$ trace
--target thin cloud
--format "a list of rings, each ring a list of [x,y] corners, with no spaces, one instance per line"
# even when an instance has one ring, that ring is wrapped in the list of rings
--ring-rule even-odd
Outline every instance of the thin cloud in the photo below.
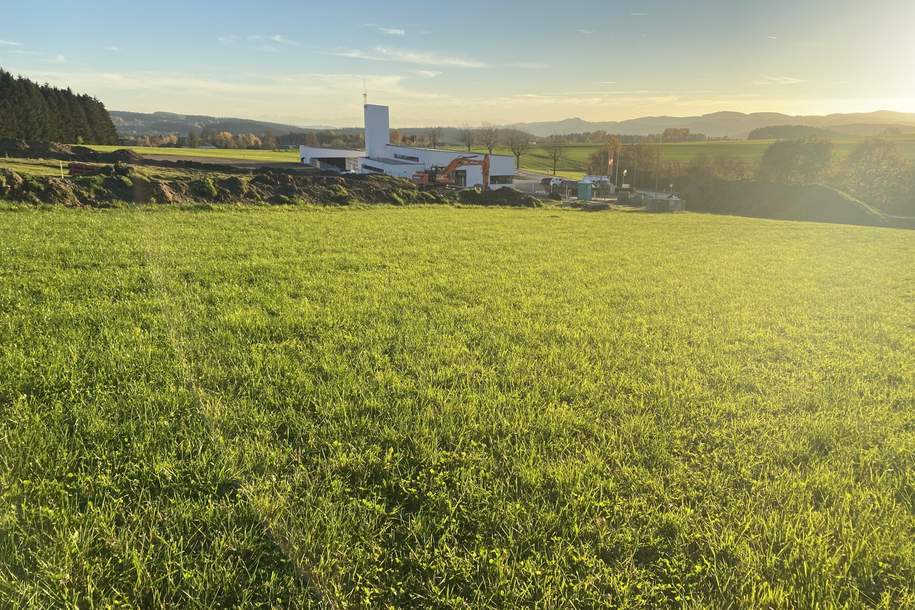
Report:
[[[278,51],[279,49],[274,45],[295,46],[299,46],[298,42],[292,40],[281,34],[263,35],[251,35],[243,36],[232,34],[217,37],[217,41],[221,44],[228,46],[236,46],[243,42],[251,43],[255,44],[254,49],[259,50]]]
[[[413,73],[424,78],[435,78],[443,74],[441,71],[427,70],[417,70]]]
[[[46,59],[42,60],[46,63],[57,64],[65,64],[69,63],[65,56],[61,54],[56,55],[47,57]]]
[[[649,16],[648,15],[648,13],[642,12],[632,12],[631,11],[630,16],[637,17]]]
[[[388,27],[373,23],[368,23],[366,24],[362,24],[360,27],[372,29],[384,34],[394,36],[406,36],[407,32],[405,27]]]
[[[787,86],[801,84],[808,82],[807,80],[786,76],[765,76],[751,83],[754,86]]]
[[[514,62],[512,63],[506,64],[506,66],[512,68],[534,70],[549,69],[550,65],[545,63],[537,62]]]
[[[576,31],[580,34],[585,35],[590,35],[594,34],[594,31],[589,29],[579,29]]]
[[[444,56],[433,53],[421,52],[377,46],[371,50],[350,49],[335,51],[326,51],[322,54],[369,61],[409,63],[421,65],[445,67],[476,68],[486,68],[486,64],[482,62],[454,56]]]
[[[269,37],[270,40],[275,43],[290,46],[298,46],[298,43],[292,40],[291,40],[280,34],[275,34]]]
[[[778,37],[774,35],[769,35],[767,38],[770,40],[778,40]]]
[[[107,46],[102,48],[104,49],[104,50],[112,52],[120,52],[120,48],[116,46]]]
[[[24,44],[17,42],[4,40],[0,40],[0,46],[5,46],[20,47]]]

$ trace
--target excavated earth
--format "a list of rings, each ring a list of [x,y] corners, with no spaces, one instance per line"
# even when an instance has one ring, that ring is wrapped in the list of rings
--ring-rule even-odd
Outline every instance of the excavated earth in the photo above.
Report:
[[[0,140],[0,156],[47,159],[84,163],[111,164],[100,168],[101,175],[62,178],[34,176],[0,168],[0,199],[15,202],[54,204],[73,206],[109,207],[122,202],[171,204],[186,203],[239,203],[343,205],[355,203],[402,205],[460,203],[468,205],[487,205],[521,207],[539,207],[538,198],[510,189],[486,192],[446,189],[424,190],[411,181],[382,175],[361,175],[345,176],[267,168],[255,169],[197,163],[190,161],[173,162],[148,160],[129,150],[101,153],[85,147],[47,143],[29,144],[17,141]],[[164,167],[182,169],[181,173],[169,178],[152,177],[135,166]]]

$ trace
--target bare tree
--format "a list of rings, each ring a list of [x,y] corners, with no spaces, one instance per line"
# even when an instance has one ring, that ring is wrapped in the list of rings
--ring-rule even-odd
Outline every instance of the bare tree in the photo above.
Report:
[[[468,152],[471,152],[472,147],[474,143],[474,131],[468,126],[466,125],[461,128],[460,133],[460,139],[461,143],[465,144]]]
[[[548,154],[552,164],[552,172],[554,176],[556,175],[559,162],[563,157],[563,144],[561,139],[555,136],[549,138],[548,149]]]
[[[441,139],[442,131],[442,127],[433,127],[428,130],[427,136],[431,148],[438,148],[439,143]]]
[[[522,156],[531,148],[530,139],[526,133],[519,131],[513,131],[509,133],[508,142],[509,147],[516,160],[516,168],[520,170]]]
[[[477,130],[478,143],[486,148],[489,154],[491,155],[499,140],[499,132],[494,126],[488,125],[484,125],[481,129]]]

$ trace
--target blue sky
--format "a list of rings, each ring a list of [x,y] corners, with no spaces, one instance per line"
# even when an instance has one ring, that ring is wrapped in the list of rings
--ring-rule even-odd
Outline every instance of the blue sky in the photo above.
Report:
[[[816,114],[884,109],[915,112],[915,1],[892,0],[864,3],[841,0],[734,0],[506,1],[418,2],[198,1],[22,0],[6,3],[0,23],[0,67],[40,80],[94,94],[111,109],[174,112],[246,117],[308,125],[360,125],[363,79],[373,102],[391,104],[394,125],[510,123],[580,117],[590,120],[618,120],[648,115],[688,115],[727,110]]]

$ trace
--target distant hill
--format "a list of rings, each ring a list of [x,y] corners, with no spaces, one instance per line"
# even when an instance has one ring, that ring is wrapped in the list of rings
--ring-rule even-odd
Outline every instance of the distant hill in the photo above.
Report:
[[[752,131],[765,127],[791,125],[814,127],[844,133],[843,127],[855,128],[855,135],[879,135],[888,129],[897,128],[903,131],[912,131],[915,126],[915,114],[881,111],[873,113],[853,114],[835,114],[823,116],[793,116],[777,113],[759,113],[747,114],[735,112],[721,112],[699,116],[685,117],[648,117],[616,122],[591,122],[576,118],[553,122],[519,123],[510,126],[540,137],[603,130],[609,133],[624,135],[645,135],[661,133],[668,128],[687,128],[696,133],[702,133],[712,137],[747,138]]]
[[[234,135],[245,133],[282,135],[292,133],[303,133],[320,129],[330,129],[330,127],[322,126],[305,127],[236,118],[223,118],[199,115],[185,115],[165,112],[143,113],[120,111],[109,111],[119,136],[145,136],[169,134],[187,135],[191,128],[230,132]]]
[[[865,114],[836,114],[824,116],[792,116],[776,113],[762,113],[746,114],[734,112],[723,112],[691,117],[648,117],[616,122],[591,122],[576,118],[552,122],[520,123],[506,126],[540,137],[604,130],[609,133],[623,135],[648,135],[660,133],[669,128],[684,128],[713,137],[747,138],[754,130],[773,127],[813,128],[830,132],[831,137],[839,135],[874,136],[892,132],[915,133],[915,114],[882,111]],[[187,135],[191,128],[230,132],[235,135],[245,133],[282,135],[324,130],[333,130],[347,134],[362,133],[361,127],[340,128],[326,125],[299,126],[236,118],[224,118],[200,115],[185,115],[165,112],[145,113],[111,111],[110,114],[120,136],[147,136],[169,134]],[[455,144],[461,142],[461,128],[442,126],[440,130],[440,142]],[[415,127],[398,129],[403,136],[428,134],[429,128]]]
[[[752,140],[791,140],[812,137],[829,138],[844,135],[838,132],[816,127],[797,125],[780,125],[755,129],[749,134],[747,139]]]

